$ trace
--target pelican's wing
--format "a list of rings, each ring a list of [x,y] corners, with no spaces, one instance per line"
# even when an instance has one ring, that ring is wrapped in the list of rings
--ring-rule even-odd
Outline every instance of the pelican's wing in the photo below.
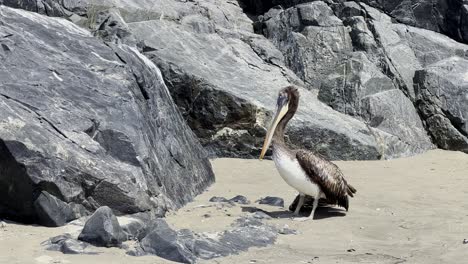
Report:
[[[299,163],[311,180],[320,186],[329,201],[343,207],[347,210],[349,206],[348,195],[352,197],[356,190],[350,185],[346,181],[340,169],[334,164],[306,150],[300,150],[296,152],[296,157]]]

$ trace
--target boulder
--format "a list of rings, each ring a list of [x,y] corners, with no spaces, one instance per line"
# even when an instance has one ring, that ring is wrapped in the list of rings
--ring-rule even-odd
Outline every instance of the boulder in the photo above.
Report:
[[[421,70],[417,71],[414,79],[417,98],[417,106],[426,124],[428,130],[435,142],[440,148],[468,152],[468,78],[468,60],[457,57],[453,57],[430,65]]]
[[[42,191],[38,198],[34,202],[34,208],[37,214],[38,218],[38,223],[45,226],[53,227],[57,226],[61,226],[72,220],[76,219],[80,217],[88,214],[85,208],[81,205],[77,205],[73,203],[68,204],[59,199],[54,196],[50,195],[47,191]]]
[[[467,56],[468,45],[459,43],[448,37],[432,31],[393,22],[391,17],[372,7],[362,4],[363,9],[366,15],[368,27],[381,47],[381,54],[385,59],[383,60],[386,65],[385,69],[390,77],[394,77],[399,89],[403,91],[414,102],[414,98],[413,79],[415,71],[435,62],[454,56],[458,56],[463,57]]]
[[[104,206],[97,209],[94,213],[86,222],[83,229],[78,237],[78,239],[82,241],[87,242],[96,246],[111,247],[116,246],[120,246],[122,242],[126,240],[126,236],[117,219],[110,208],[106,206]]]
[[[392,0],[388,1],[362,0],[359,2],[364,2],[383,11],[399,22],[412,26],[442,33],[456,40],[463,42],[468,43],[468,33],[467,29],[468,23],[468,2],[457,0],[441,0],[437,1],[423,0]]]
[[[142,252],[139,252],[138,255],[151,254],[176,262],[185,263],[195,263],[196,256],[185,246],[185,240],[189,239],[193,239],[193,235],[189,233],[184,236],[179,237],[177,232],[169,227],[163,219],[160,219],[153,223],[154,228],[141,240],[140,245]]]
[[[406,97],[402,91],[397,89],[392,89],[364,97],[361,101],[362,117],[368,122],[371,127],[385,131],[390,134],[398,136],[398,139],[387,138],[387,140],[396,140],[391,145],[387,142],[382,142],[382,147],[387,148],[392,147],[396,149],[392,150],[385,149],[384,153],[403,153],[403,151],[407,151],[403,156],[410,156],[423,150],[434,147],[425,129],[418,113],[410,99]]]
[[[333,10],[324,2],[318,1],[301,4],[280,11],[274,8],[263,16],[264,27],[263,34],[275,44],[285,57],[286,65],[301,78],[309,89],[319,89],[323,79],[337,67],[343,64],[346,59],[352,51],[352,45],[351,38],[341,20],[333,14]]]
[[[79,214],[69,212],[90,212],[106,204],[117,214],[128,214],[151,210],[162,216],[167,209],[176,209],[189,201],[215,180],[207,155],[192,132],[182,118],[172,100],[158,68],[134,48],[121,44],[104,43],[94,37],[87,31],[61,18],[52,18],[0,5],[0,115],[0,216],[24,222],[41,222],[48,225],[60,225]]]

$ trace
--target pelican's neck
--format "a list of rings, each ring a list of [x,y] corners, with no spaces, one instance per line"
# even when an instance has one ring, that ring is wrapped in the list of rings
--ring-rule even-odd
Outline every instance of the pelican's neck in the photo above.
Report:
[[[287,146],[285,145],[284,136],[284,132],[288,123],[292,118],[296,112],[298,107],[298,103],[299,99],[295,96],[293,97],[292,97],[289,103],[289,109],[288,111],[281,120],[278,124],[276,128],[273,136],[273,140],[272,142],[273,146],[278,144],[283,146]]]

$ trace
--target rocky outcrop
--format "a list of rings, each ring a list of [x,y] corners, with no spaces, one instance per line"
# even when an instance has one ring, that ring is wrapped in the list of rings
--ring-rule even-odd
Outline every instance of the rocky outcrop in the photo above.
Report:
[[[366,3],[383,11],[399,22],[412,26],[426,29],[437,32],[443,33],[458,41],[468,43],[468,1],[464,0],[441,0],[437,1],[423,0],[392,0],[388,1],[368,0],[361,1]]]
[[[418,108],[425,122],[429,132],[438,146],[441,148],[468,152],[468,123],[467,119],[468,115],[468,60],[457,57],[453,57],[430,65],[423,69],[416,72],[414,79]]]
[[[161,70],[175,102],[185,118],[211,156],[256,157],[273,109],[276,91],[286,85],[293,84],[306,88],[301,93],[305,99],[300,103],[302,111],[292,123],[288,133],[290,144],[313,149],[332,159],[365,159],[388,158],[413,155],[434,147],[414,106],[416,102],[413,80],[415,72],[430,64],[452,56],[466,57],[466,46],[440,34],[426,29],[438,31],[453,37],[452,21],[459,21],[459,28],[463,28],[463,8],[455,9],[443,1],[430,7],[425,1],[382,2],[368,1],[253,1],[225,2],[216,0],[185,2],[170,0],[159,0],[152,5],[142,2],[107,0],[98,4],[84,0],[58,3],[63,9],[74,12],[70,19],[93,30],[94,34],[111,43],[130,43],[139,47]],[[317,98],[335,110],[352,117],[338,114],[320,103]],[[428,10],[439,15],[431,17],[424,12]],[[261,16],[251,18],[247,13]]]
[[[262,37],[253,33],[252,25],[246,23],[246,19],[240,8],[232,4],[219,6],[226,16],[208,15],[202,10],[208,10],[217,14],[209,2],[200,3],[190,10],[175,8],[175,19],[129,22],[129,27],[137,39],[143,39],[145,54],[159,66],[176,102],[181,109],[191,127],[200,138],[203,145],[215,156],[254,157],[258,155],[263,137],[271,115],[277,90],[283,86],[293,83],[302,87],[321,86],[321,80],[333,73],[352,52],[352,40],[341,20],[333,15],[333,10],[322,2],[306,3],[284,11],[276,9],[270,9],[271,20],[264,16],[265,24],[271,23],[271,28],[266,27],[264,32],[271,32],[268,36],[276,47]],[[403,135],[368,127],[365,123],[336,113],[318,102],[316,92],[303,89],[301,93],[302,99],[298,116],[293,120],[288,133],[291,144],[313,149],[332,159],[369,159],[398,157],[418,153],[433,147],[425,131],[408,129],[417,137],[402,141]],[[369,81],[369,90],[395,89],[391,79],[382,74]],[[388,81],[388,88],[376,87],[380,79]],[[296,31],[308,31],[309,39]],[[322,34],[323,38],[313,38],[314,34]],[[313,44],[319,48],[315,49],[307,48]],[[414,107],[410,107],[409,111],[415,112]],[[412,145],[412,140],[420,140]],[[316,40],[323,41],[317,44]]]
[[[156,214],[163,215],[166,210],[180,207],[206,188],[214,179],[210,164],[203,149],[178,112],[173,103],[157,67],[134,48],[118,44],[105,44],[91,35],[88,31],[60,18],[52,18],[17,9],[0,6],[0,171],[0,216],[27,222],[38,222],[45,225],[60,225],[81,215],[88,214],[103,205],[107,205],[117,214],[128,214],[151,210]]]
[[[384,20],[376,15],[368,15],[375,10],[370,7],[352,2],[347,2],[340,5],[330,5],[321,1],[300,4],[286,9],[273,8],[260,18],[263,25],[262,33],[274,43],[283,54],[288,65],[304,82],[309,89],[317,89],[319,99],[338,111],[353,116],[368,126],[370,134],[374,134],[382,158],[411,155],[433,148],[430,138],[427,134],[412,102],[400,90],[407,91],[411,84],[404,86],[404,80],[398,73],[412,74],[402,65],[395,65],[392,50],[393,46],[383,42],[377,26],[383,23],[389,27],[393,27],[391,20]],[[378,133],[381,131],[386,132],[384,136]],[[413,38],[408,37],[411,41],[416,42]]]
[[[400,23],[445,34],[458,41],[468,43],[468,1],[464,0],[441,0],[437,1],[423,0],[389,0],[385,1],[377,0],[359,0],[355,2],[365,3],[380,10],[390,16],[396,21]],[[306,2],[314,2],[310,0],[260,0],[256,1],[248,0],[241,0],[246,11],[253,14],[262,15],[275,6],[279,6],[286,8]],[[324,1],[334,6],[341,6],[344,4],[355,3],[350,1]]]

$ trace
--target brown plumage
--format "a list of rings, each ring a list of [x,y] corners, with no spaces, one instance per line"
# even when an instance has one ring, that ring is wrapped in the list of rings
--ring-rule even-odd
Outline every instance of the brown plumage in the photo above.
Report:
[[[348,211],[349,205],[348,195],[354,198],[354,193],[356,193],[356,189],[347,182],[338,166],[319,156],[318,155],[306,150],[300,150],[296,152],[296,157],[299,163],[311,180],[320,186],[321,191],[325,194],[327,201],[331,204],[336,204],[343,207]]]
[[[286,145],[284,141],[284,132],[287,124],[297,111],[299,100],[299,90],[291,85],[282,89],[279,93],[277,104],[278,109],[271,126],[267,134],[260,158],[261,160],[271,142],[273,146],[273,158],[278,169],[281,175],[289,185],[299,190],[300,194],[300,199],[295,214],[298,214],[300,208],[303,204],[305,195],[315,195],[313,209],[310,218],[312,218],[318,203],[319,198],[324,195],[329,203],[338,205],[344,207],[347,211],[349,208],[349,201],[348,196],[353,197],[357,190],[347,182],[338,166],[329,161],[320,155],[307,150],[290,150]],[[308,191],[313,192],[314,186],[318,186],[318,193],[310,194],[305,192]],[[307,188],[302,187],[310,181],[311,186]],[[302,194],[301,189],[306,190]]]

